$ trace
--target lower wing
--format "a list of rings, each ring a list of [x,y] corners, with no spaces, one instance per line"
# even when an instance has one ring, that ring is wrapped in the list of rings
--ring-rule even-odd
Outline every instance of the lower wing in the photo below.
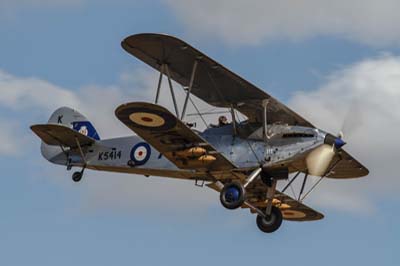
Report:
[[[287,195],[277,190],[275,194],[274,198],[272,202],[274,206],[278,207],[282,213],[283,219],[291,221],[311,221],[323,219],[324,215]],[[266,196],[268,187],[259,179],[251,183],[246,189],[246,204],[242,204],[242,208],[250,208],[252,213],[257,213],[253,208],[261,209],[265,209],[268,201]],[[222,188],[217,182],[215,183],[208,184],[208,187],[220,192]]]
[[[115,113],[118,119],[131,129],[173,163],[180,169],[190,169],[203,172],[213,172],[220,171],[225,172],[230,171],[236,168],[227,158],[216,150],[213,146],[192,130],[180,120],[165,108],[159,105],[142,102],[132,102],[120,106],[116,109]]]

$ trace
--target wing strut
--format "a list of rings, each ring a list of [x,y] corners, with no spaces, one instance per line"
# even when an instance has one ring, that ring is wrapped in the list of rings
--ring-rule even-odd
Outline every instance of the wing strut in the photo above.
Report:
[[[158,102],[160,91],[161,86],[162,82],[163,74],[164,65],[162,64],[160,68],[160,72],[158,84],[157,89],[155,101],[155,104],[159,103]]]
[[[163,65],[165,66],[166,71],[171,94],[174,106],[177,118],[178,116],[179,118],[179,112],[176,100],[174,91],[171,80],[171,77],[168,65],[167,64]]]
[[[237,134],[237,127],[236,120],[235,111],[232,104],[230,109],[232,118],[233,132],[233,136],[236,136]]]
[[[165,71],[165,72],[167,76],[169,86],[171,95],[173,102],[177,118],[178,116],[179,118],[179,112],[177,103],[173,86],[171,80],[171,76],[168,65],[166,64],[162,64],[160,68],[160,74],[157,87],[155,102],[157,105],[159,98],[162,83],[162,79]]]
[[[185,115],[188,101],[190,96],[191,90],[193,86],[194,79],[198,63],[197,59],[196,61],[195,59],[191,75],[190,80],[189,86],[187,91],[185,101],[183,107],[182,113],[181,115],[181,119],[182,121]]]
[[[267,141],[269,138],[267,128],[268,119],[267,115],[269,99],[265,99],[262,103],[263,109],[263,136],[264,142],[268,142]]]

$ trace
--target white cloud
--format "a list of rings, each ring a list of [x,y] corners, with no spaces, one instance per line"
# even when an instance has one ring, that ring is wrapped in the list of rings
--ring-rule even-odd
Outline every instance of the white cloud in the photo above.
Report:
[[[20,137],[20,134],[18,134],[20,128],[15,122],[8,120],[4,119],[0,117],[0,123],[2,126],[0,130],[0,138],[1,142],[0,149],[0,156],[15,156],[20,154],[19,151],[20,151],[22,146],[23,146],[23,141]]]
[[[187,28],[188,32],[196,35],[205,34],[218,38],[233,44],[257,44],[266,40],[285,39],[296,40],[316,36],[332,35],[345,38],[372,45],[383,45],[400,44],[400,33],[399,29],[400,21],[398,14],[400,7],[400,2],[396,0],[384,0],[380,1],[370,0],[340,0],[336,1],[322,0],[299,0],[295,1],[287,0],[276,1],[272,0],[253,0],[247,1],[233,0],[205,0],[201,1],[189,0],[166,0],[173,11]]]
[[[65,103],[72,105],[77,105],[79,101],[78,97],[72,92],[40,79],[34,78],[24,78],[16,77],[1,70],[0,71],[0,107],[7,108],[14,110],[33,109],[38,107],[47,109],[48,110],[54,109]]]
[[[332,180],[326,181],[311,199],[314,203],[346,209],[370,210],[374,208],[373,199],[397,195],[397,188],[400,184],[397,172],[397,161],[400,156],[398,145],[398,138],[400,130],[400,57],[384,55],[379,57],[359,62],[333,74],[328,78],[325,84],[315,91],[297,92],[288,104],[318,126],[335,134],[343,127],[344,137],[348,144],[344,148],[349,151],[370,170],[370,175],[364,178],[351,180]]]

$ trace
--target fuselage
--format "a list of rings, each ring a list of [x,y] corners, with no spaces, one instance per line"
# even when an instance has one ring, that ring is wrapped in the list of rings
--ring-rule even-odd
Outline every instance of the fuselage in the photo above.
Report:
[[[238,168],[255,168],[262,164],[266,167],[273,167],[290,163],[295,160],[299,160],[312,150],[323,144],[326,133],[320,130],[312,128],[293,126],[272,125],[268,126],[268,135],[266,139],[261,136],[260,129],[255,130],[249,135],[232,134],[232,125],[229,124],[221,127],[212,127],[197,133],[212,145]],[[42,144],[42,154],[51,162],[62,165],[81,166],[86,162],[88,168],[97,170],[132,173],[137,174],[183,178],[196,177],[194,172],[179,169],[155,149],[138,136],[130,136],[97,141],[93,146],[85,148],[85,162],[78,153],[69,153],[68,156],[58,147]],[[128,162],[133,160],[140,160],[134,166]]]

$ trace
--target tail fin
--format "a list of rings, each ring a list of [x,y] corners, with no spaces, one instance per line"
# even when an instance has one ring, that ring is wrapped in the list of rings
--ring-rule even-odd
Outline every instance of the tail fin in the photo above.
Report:
[[[100,140],[100,137],[96,130],[92,124],[87,118],[77,111],[72,109],[68,107],[61,107],[55,111],[51,116],[48,122],[50,124],[61,124],[71,128],[76,131],[84,135],[92,138],[96,140]]]
[[[100,137],[96,130],[92,124],[87,118],[77,111],[71,108],[67,107],[62,107],[53,112],[48,121],[48,124],[60,124],[68,127],[78,132],[95,140],[100,140]],[[68,160],[60,147],[46,144],[47,143],[42,142],[41,148],[41,152],[44,157],[51,162],[59,164],[66,165]]]

